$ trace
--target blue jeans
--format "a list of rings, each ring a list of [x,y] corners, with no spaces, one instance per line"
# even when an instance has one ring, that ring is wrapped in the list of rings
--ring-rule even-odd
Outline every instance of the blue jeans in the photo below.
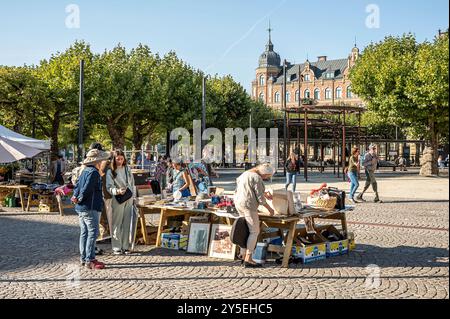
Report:
[[[286,175],[286,183],[285,187],[287,191],[289,185],[292,183],[293,185],[293,192],[297,191],[296,190],[296,179],[297,173],[291,173],[287,172]]]
[[[87,263],[95,260],[95,246],[96,240],[99,234],[99,220],[100,212],[93,210],[89,210],[91,211],[81,212],[77,211],[79,216],[80,228],[80,240],[79,244],[81,259],[81,261]]]
[[[358,173],[356,172],[349,171],[347,175],[348,175],[349,178],[351,183],[350,190],[350,198],[354,198],[354,196],[359,186],[358,175]]]

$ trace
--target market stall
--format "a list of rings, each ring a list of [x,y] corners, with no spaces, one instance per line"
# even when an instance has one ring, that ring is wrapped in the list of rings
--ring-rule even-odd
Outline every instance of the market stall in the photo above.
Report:
[[[232,199],[225,196],[214,196],[210,199],[196,201],[192,198],[177,202],[170,199],[155,198],[155,202],[138,205],[139,213],[140,227],[144,242],[148,245],[152,243],[147,235],[145,215],[151,214],[159,217],[155,241],[155,246],[174,249],[185,249],[188,253],[205,254],[209,256],[235,260],[236,249],[229,238],[234,220],[239,217],[232,204]],[[340,209],[321,208],[313,205],[304,204],[296,206],[296,211],[291,213],[283,212],[274,216],[270,216],[264,213],[260,214],[260,227],[261,231],[258,239],[259,245],[265,250],[264,255],[273,252],[279,255],[277,259],[283,267],[287,268],[294,257],[306,263],[338,254],[348,253],[349,247],[349,240],[353,237],[348,232],[346,218],[346,213],[354,208],[350,205]],[[341,229],[336,228],[331,221],[338,221]]]

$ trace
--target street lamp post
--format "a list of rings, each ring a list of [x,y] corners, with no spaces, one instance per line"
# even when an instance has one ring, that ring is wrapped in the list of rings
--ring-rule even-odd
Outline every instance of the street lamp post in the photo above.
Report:
[[[202,111],[201,130],[201,147],[203,152],[204,143],[203,138],[203,134],[206,129],[206,84],[207,76],[202,76]]]
[[[284,170],[283,168],[284,175],[286,175],[286,170],[287,152],[287,119],[286,100],[286,96],[287,86],[286,81],[287,83],[286,76],[286,64],[287,60],[283,60],[283,84],[282,97],[284,113],[283,130],[284,140],[283,153],[283,160],[284,158],[283,165]]]
[[[83,121],[84,103],[84,60],[80,60],[80,79],[79,100],[79,121],[78,142],[78,162],[81,162],[83,158],[83,135],[84,125]]]

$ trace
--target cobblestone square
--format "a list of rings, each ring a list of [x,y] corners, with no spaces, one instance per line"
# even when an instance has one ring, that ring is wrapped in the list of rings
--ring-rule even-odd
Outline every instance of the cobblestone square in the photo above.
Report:
[[[422,180],[413,175],[402,177],[380,177],[384,204],[376,204],[368,202],[357,206],[347,217],[349,229],[355,233],[357,248],[348,255],[329,258],[306,265],[294,264],[288,269],[282,269],[273,262],[267,264],[261,269],[245,269],[236,261],[227,261],[146,246],[137,245],[137,252],[130,256],[113,256],[109,245],[100,245],[107,253],[98,259],[107,264],[107,269],[98,271],[87,270],[78,265],[78,219],[75,213],[62,217],[55,213],[21,212],[17,209],[4,209],[0,215],[0,298],[131,298],[135,299],[154,298],[298,298],[449,298],[449,227],[448,178]],[[432,193],[413,194],[415,187],[431,187],[427,184],[444,189],[433,198]],[[216,183],[232,191],[235,175],[224,176]],[[408,185],[409,198],[400,195],[408,193],[390,191],[393,182],[400,187]],[[304,183],[300,181],[298,185],[302,193],[311,188],[315,182]],[[282,177],[273,181],[273,187],[282,185]]]

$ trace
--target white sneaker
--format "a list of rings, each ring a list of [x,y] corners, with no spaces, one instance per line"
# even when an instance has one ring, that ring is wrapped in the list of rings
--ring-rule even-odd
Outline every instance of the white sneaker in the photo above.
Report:
[[[113,250],[113,255],[122,255],[123,254],[121,250]]]

